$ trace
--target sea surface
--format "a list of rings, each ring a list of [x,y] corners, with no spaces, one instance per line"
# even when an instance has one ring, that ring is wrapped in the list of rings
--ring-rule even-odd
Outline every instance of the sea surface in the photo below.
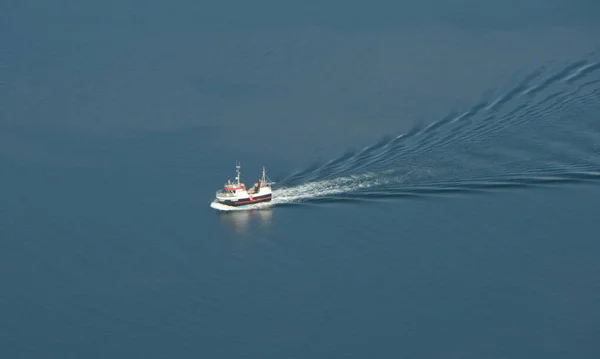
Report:
[[[487,1],[396,1],[254,2],[140,1],[0,1],[0,358],[490,358],[599,358],[600,350],[600,2],[555,0]],[[272,202],[223,212],[209,207],[217,190],[234,175],[236,161],[242,164],[242,181],[251,185],[260,177],[262,165],[275,183]]]

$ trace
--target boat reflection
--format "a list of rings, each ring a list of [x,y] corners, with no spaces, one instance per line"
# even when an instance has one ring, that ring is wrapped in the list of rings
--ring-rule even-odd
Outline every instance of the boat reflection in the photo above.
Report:
[[[271,224],[273,211],[270,207],[263,209],[242,210],[236,211],[221,211],[217,212],[219,219],[229,227],[235,234],[246,234],[250,226],[258,225],[261,227],[267,227]]]

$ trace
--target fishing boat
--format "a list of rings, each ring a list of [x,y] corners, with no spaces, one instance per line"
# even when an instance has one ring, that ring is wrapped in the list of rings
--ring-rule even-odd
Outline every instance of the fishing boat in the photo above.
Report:
[[[235,181],[228,180],[224,187],[216,192],[216,199],[212,202],[227,206],[236,207],[258,203],[271,201],[272,197],[272,190],[271,185],[276,182],[273,182],[267,177],[265,168],[263,167],[261,178],[248,190],[245,185],[241,180],[241,168],[240,164],[236,164],[236,176]]]

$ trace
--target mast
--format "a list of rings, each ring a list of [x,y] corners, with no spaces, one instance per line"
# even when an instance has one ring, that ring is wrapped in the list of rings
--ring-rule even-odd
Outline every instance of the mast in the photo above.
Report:
[[[272,181],[267,177],[265,168],[263,165],[262,179],[262,183],[267,186],[271,186],[272,184],[277,183]]]
[[[240,172],[241,165],[238,163],[236,163],[236,176],[237,184],[238,188],[240,185],[241,170]]]

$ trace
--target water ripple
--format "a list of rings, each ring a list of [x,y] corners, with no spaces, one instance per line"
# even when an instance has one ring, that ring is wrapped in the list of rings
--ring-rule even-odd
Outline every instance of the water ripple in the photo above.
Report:
[[[447,193],[479,192],[518,187],[522,188],[542,185],[598,181],[600,177],[600,60],[583,59],[551,72],[540,68],[523,77],[517,84],[496,98],[485,99],[458,113],[453,113],[426,126],[416,126],[405,134],[386,137],[374,144],[356,152],[348,152],[323,164],[315,164],[280,181],[280,187],[274,191],[273,204],[338,202],[343,201],[362,201],[372,198],[388,198],[437,195]]]

